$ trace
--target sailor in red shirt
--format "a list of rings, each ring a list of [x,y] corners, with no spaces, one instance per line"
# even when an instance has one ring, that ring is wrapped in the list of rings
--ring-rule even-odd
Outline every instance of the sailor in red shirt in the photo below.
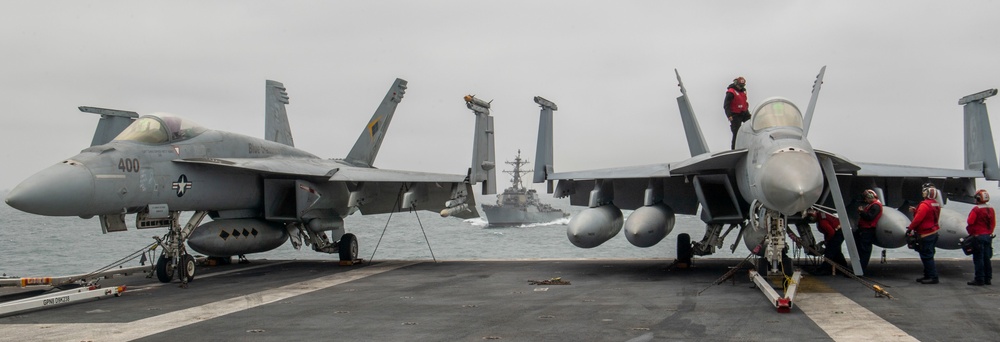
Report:
[[[868,189],[863,193],[863,197],[866,204],[858,207],[859,214],[858,227],[858,236],[857,243],[859,256],[862,272],[867,275],[867,266],[869,263],[873,245],[876,241],[876,229],[878,222],[882,215],[882,205],[873,189]]]
[[[911,207],[914,212],[914,217],[907,229],[907,234],[912,236],[917,237],[917,251],[923,264],[923,277],[916,281],[925,284],[937,284],[939,281],[934,258],[936,243],[939,237],[938,234],[939,227],[938,223],[941,207],[937,200],[938,192],[935,187],[927,187],[922,190],[922,195],[924,199],[915,210]]]
[[[724,102],[724,111],[731,125],[732,137],[731,149],[735,149],[735,145],[737,134],[743,122],[749,120],[751,116],[749,112],[746,90],[746,81],[744,77],[738,77],[728,86]]]
[[[818,230],[824,235],[825,243],[824,257],[842,266],[847,267],[847,263],[844,255],[842,251],[842,245],[844,241],[844,237],[839,218],[833,215],[821,212],[811,208],[806,211],[812,221],[817,223]],[[813,274],[818,275],[826,275],[833,274],[833,267],[825,263]]]
[[[983,188],[976,192],[975,197],[977,204],[970,212],[968,218],[967,233],[974,239],[973,252],[973,258],[975,273],[975,279],[966,284],[976,286],[991,285],[992,271],[991,259],[993,252],[992,245],[993,235],[996,223],[995,213],[994,209],[986,204],[989,200],[989,194]]]

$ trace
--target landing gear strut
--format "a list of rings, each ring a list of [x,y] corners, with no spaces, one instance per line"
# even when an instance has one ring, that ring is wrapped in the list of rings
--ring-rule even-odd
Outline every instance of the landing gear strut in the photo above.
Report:
[[[170,283],[174,276],[175,270],[180,271],[178,275],[181,281],[183,286],[194,279],[196,263],[194,257],[186,252],[186,240],[207,214],[207,211],[199,211],[194,213],[186,225],[182,228],[179,223],[179,212],[175,212],[171,213],[171,222],[170,229],[164,239],[156,238],[159,243],[164,248],[163,252],[158,259],[156,265],[156,275],[158,280],[164,283]]]
[[[751,214],[748,236],[754,236],[753,241],[762,241],[757,247],[763,250],[753,250],[761,256],[758,262],[758,270],[749,271],[750,278],[776,308],[778,312],[785,313],[790,312],[801,274],[801,270],[794,270],[790,259],[787,254],[787,247],[785,236],[787,228],[786,219],[781,213],[764,207],[755,201],[751,205]],[[780,275],[783,279],[784,295],[780,297],[763,275]]]

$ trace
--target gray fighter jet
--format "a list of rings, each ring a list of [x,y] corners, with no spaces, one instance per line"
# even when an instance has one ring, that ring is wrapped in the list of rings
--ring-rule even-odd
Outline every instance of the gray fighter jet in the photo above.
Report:
[[[877,234],[879,247],[892,248],[904,246],[905,227],[910,223],[905,209],[919,202],[922,184],[932,183],[952,200],[973,203],[976,179],[999,180],[1000,176],[994,144],[984,100],[998,92],[993,89],[965,97],[958,103],[965,106],[965,168],[946,169],[854,162],[842,156],[813,148],[807,136],[825,71],[823,66],[814,84],[810,102],[804,115],[796,105],[784,98],[767,98],[754,110],[751,121],[738,132],[735,150],[711,153],[704,139],[679,74],[677,78],[682,95],[677,99],[692,158],[679,162],[586,171],[555,172],[553,166],[552,115],[555,105],[539,97],[534,98],[541,108],[534,182],[549,181],[549,192],[553,192],[552,181],[559,180],[554,190],[556,197],[570,197],[571,205],[589,207],[573,217],[568,225],[567,234],[572,243],[581,248],[592,248],[608,240],[624,228],[626,237],[636,247],[649,247],[661,241],[672,229],[677,214],[699,215],[707,225],[704,239],[692,244],[686,233],[678,238],[678,260],[689,260],[692,255],[709,255],[721,247],[724,237],[738,226],[747,248],[766,258],[768,271],[777,271],[788,261],[782,252],[787,245],[785,236],[788,224],[794,224],[806,244],[814,244],[811,231],[802,214],[807,208],[814,207],[837,213],[843,227],[851,227],[850,220],[858,218],[856,208],[865,189],[875,189],[885,205]],[[940,248],[958,248],[958,238],[965,236],[963,220],[950,220],[942,213]],[[845,236],[855,274],[862,273],[852,233]],[[621,209],[635,210],[624,224]]]
[[[170,227],[161,245],[165,248],[155,266],[159,281],[170,282],[177,269],[183,282],[194,278],[194,259],[186,251],[185,243],[196,252],[229,260],[231,256],[269,251],[290,240],[297,249],[304,243],[319,252],[338,253],[341,261],[357,260],[358,242],[354,234],[346,233],[343,218],[359,210],[363,215],[415,210],[439,210],[442,216],[477,217],[472,185],[483,181],[483,193],[495,193],[492,118],[488,112],[477,112],[472,166],[465,175],[439,174],[374,168],[374,161],[397,106],[405,93],[407,81],[396,79],[345,159],[324,159],[294,147],[285,107],[289,98],[282,83],[266,81],[265,140],[207,128],[177,116],[159,113],[139,117],[133,112],[86,107],[80,110],[102,115],[91,147],[34,175],[9,192],[5,202],[19,210],[40,215],[99,217],[104,232],[126,230],[125,214],[135,214],[136,228]],[[195,212],[183,227],[178,219],[183,211]],[[212,222],[201,224],[206,215]]]

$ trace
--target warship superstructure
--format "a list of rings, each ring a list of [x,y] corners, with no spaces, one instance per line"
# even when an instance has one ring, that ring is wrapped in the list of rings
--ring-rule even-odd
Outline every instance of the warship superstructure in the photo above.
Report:
[[[525,224],[550,222],[570,216],[569,214],[548,204],[540,202],[536,190],[525,188],[522,183],[521,175],[530,171],[522,171],[522,166],[529,163],[522,159],[519,151],[513,162],[509,161],[505,163],[513,166],[513,170],[505,170],[504,172],[512,175],[512,186],[504,190],[502,194],[497,195],[497,205],[482,205],[489,227],[510,226],[517,226]]]

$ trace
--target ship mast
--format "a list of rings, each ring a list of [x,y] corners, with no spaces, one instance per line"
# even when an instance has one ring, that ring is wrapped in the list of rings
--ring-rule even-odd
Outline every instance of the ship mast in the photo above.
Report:
[[[511,171],[505,170],[502,172],[510,174],[513,176],[512,181],[512,189],[519,190],[523,188],[522,180],[521,179],[521,175],[530,172],[528,171],[522,171],[520,167],[529,163],[529,162],[522,160],[520,156],[521,152],[519,148],[518,153],[513,162],[509,161],[505,161],[506,164],[513,165],[514,169]]]

